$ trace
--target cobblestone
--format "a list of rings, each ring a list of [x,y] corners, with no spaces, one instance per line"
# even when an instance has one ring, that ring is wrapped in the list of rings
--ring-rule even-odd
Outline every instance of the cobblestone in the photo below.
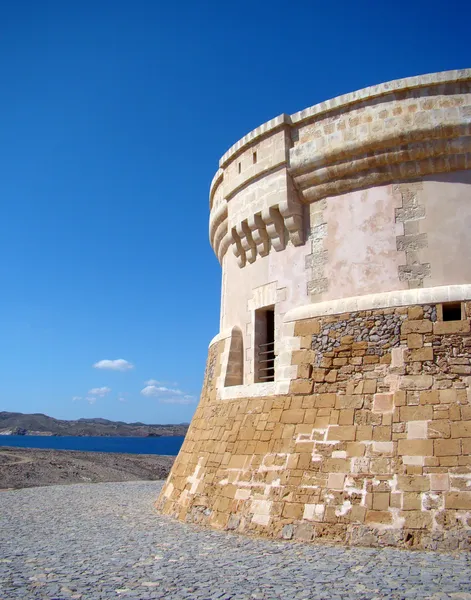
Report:
[[[383,549],[347,548],[324,545],[310,545],[262,540],[185,525],[156,514],[152,506],[162,486],[161,482],[128,482],[124,483],[86,484],[25,489],[0,493],[0,600],[20,599],[99,600],[137,598],[141,599],[260,600],[354,599],[359,600],[417,598],[471,600],[468,554],[444,554]]]

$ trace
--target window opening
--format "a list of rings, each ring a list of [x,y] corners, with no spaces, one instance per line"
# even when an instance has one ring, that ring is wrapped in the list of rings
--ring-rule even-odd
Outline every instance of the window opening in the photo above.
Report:
[[[257,163],[257,152],[255,152],[257,151],[253,152],[253,164]]]
[[[461,305],[460,301],[455,303],[447,303],[442,305],[443,321],[456,321],[461,320]]]
[[[255,311],[255,338],[257,343],[256,348],[256,380],[259,382],[270,382],[275,380],[275,314],[274,307],[271,307]]]
[[[239,162],[238,165],[238,172],[240,175],[241,171],[241,162]]]

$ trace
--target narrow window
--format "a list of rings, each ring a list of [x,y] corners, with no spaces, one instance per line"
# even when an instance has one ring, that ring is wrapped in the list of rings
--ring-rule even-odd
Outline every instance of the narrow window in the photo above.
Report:
[[[274,307],[269,307],[255,311],[255,382],[270,382],[275,380],[275,314]]]
[[[255,152],[257,151],[253,152],[253,164],[257,163],[257,152]]]
[[[238,165],[238,172],[240,175],[241,171],[241,162],[239,162]]]
[[[456,302],[454,303],[444,303],[442,306],[443,321],[456,321],[461,320],[462,316],[461,315],[461,302]]]

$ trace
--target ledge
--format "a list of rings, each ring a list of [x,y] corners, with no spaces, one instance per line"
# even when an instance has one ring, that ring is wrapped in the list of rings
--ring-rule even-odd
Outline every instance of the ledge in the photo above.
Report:
[[[346,298],[316,303],[295,308],[287,312],[283,319],[285,323],[323,316],[377,309],[426,304],[431,304],[454,301],[462,301],[471,299],[471,284],[456,285],[397,291]]]

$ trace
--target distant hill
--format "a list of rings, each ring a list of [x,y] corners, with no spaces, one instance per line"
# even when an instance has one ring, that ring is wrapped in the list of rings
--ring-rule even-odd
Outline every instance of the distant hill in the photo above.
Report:
[[[40,413],[30,414],[7,412],[0,412],[0,435],[16,434],[23,435],[85,436],[122,436],[135,437],[182,436],[186,435],[188,424],[157,424],[127,423],[120,421],[115,421],[99,418],[71,420],[59,420]]]

